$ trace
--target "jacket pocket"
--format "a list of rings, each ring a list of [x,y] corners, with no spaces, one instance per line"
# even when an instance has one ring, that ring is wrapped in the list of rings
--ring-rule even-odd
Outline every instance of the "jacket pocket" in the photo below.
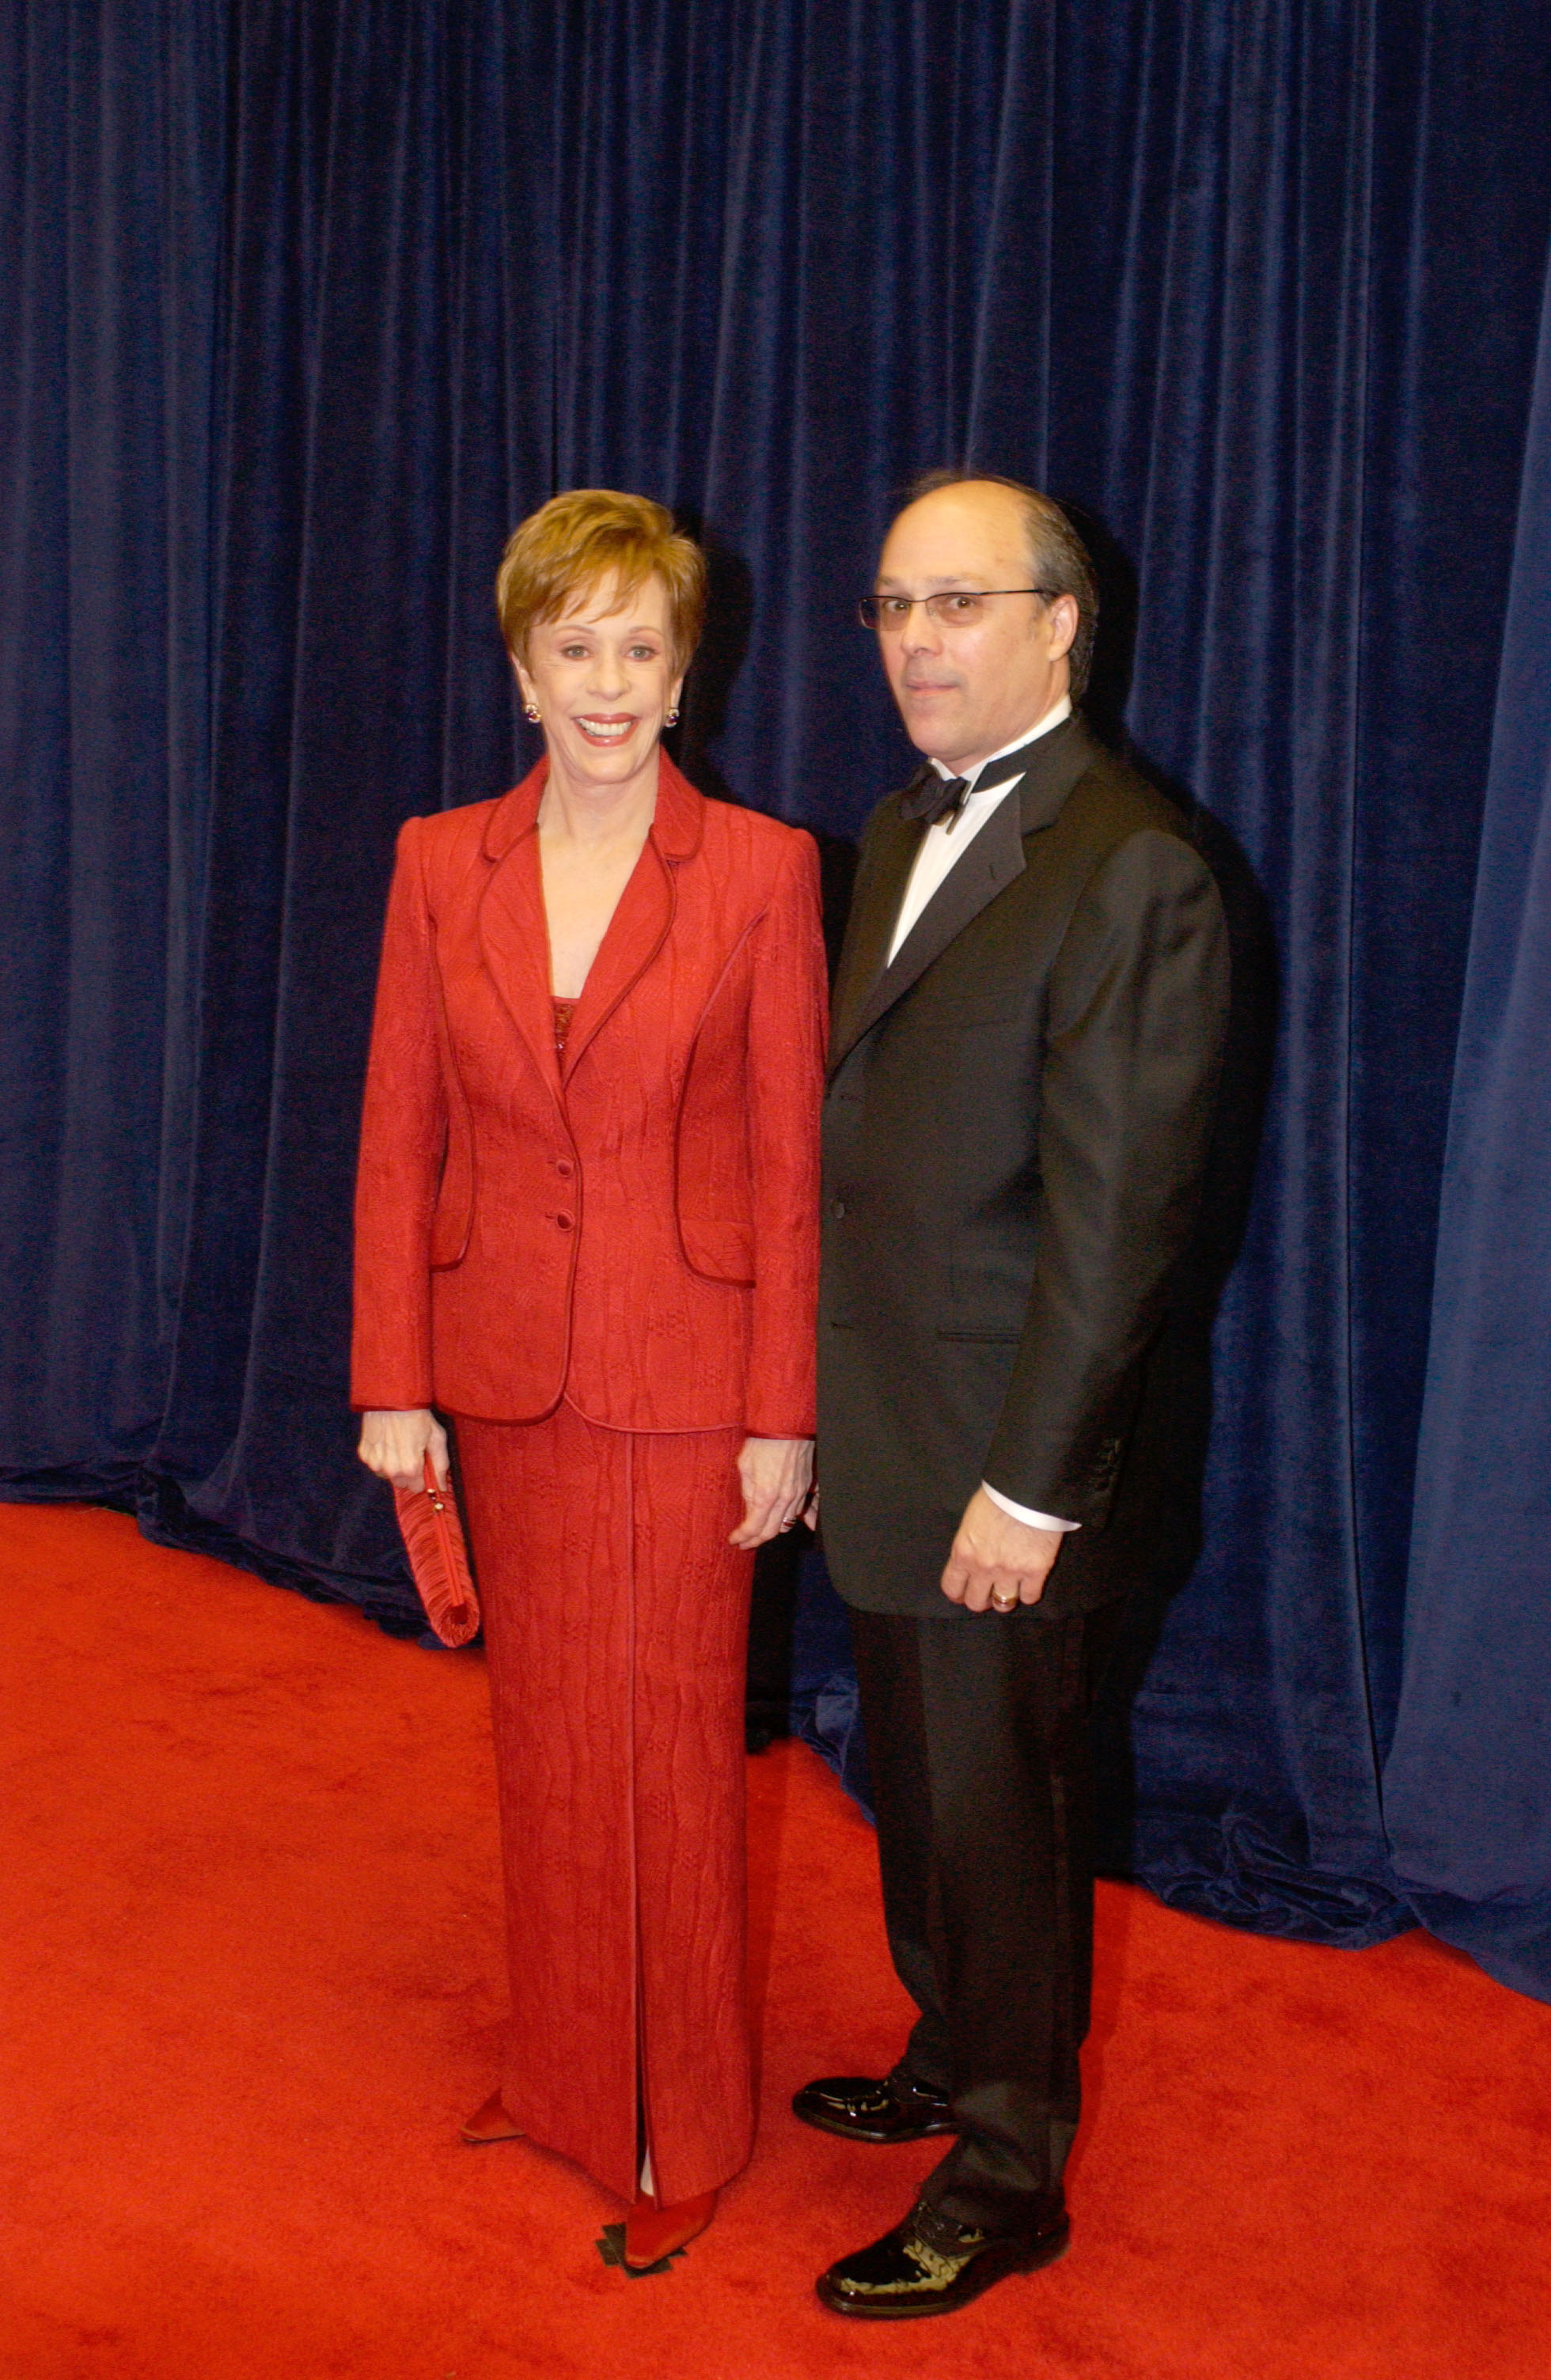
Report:
[[[466,1257],[471,1236],[475,1200],[475,1185],[472,1135],[454,1129],[451,1135],[431,1221],[430,1264],[433,1270],[448,1269],[460,1264]]]
[[[432,1271],[449,1269],[460,1265],[467,1255],[471,1228],[472,1208],[470,1203],[456,1208],[439,1203],[432,1223],[430,1261]]]
[[[985,990],[964,993],[934,992],[928,1003],[922,1002],[915,1013],[924,1021],[949,1030],[984,1026],[1013,1027],[1024,1024],[1028,1014],[1028,1001],[1017,993]]]
[[[680,1216],[680,1246],[687,1268],[698,1277],[724,1286],[749,1288],[755,1284],[755,1269],[752,1224],[737,1219],[710,1220]]]

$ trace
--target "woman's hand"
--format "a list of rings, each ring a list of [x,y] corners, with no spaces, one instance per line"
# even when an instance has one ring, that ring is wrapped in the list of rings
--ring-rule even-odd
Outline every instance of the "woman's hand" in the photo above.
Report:
[[[357,1454],[369,1469],[396,1488],[414,1492],[424,1488],[424,1457],[429,1449],[438,1486],[445,1489],[449,1476],[449,1457],[447,1433],[429,1408],[400,1410],[369,1410],[363,1415]]]
[[[745,1503],[743,1521],[728,1541],[740,1549],[751,1549],[792,1527],[803,1513],[809,1501],[813,1475],[814,1442],[809,1439],[784,1439],[746,1438],[736,1460]]]

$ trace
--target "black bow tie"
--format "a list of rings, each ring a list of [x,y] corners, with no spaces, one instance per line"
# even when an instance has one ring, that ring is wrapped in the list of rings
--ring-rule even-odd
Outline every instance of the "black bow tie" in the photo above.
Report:
[[[971,779],[961,777],[943,779],[928,760],[911,781],[901,799],[901,815],[907,820],[923,821],[928,826],[949,817],[948,832],[951,832],[962,812],[970,788]]]
[[[987,762],[970,777],[940,778],[933,762],[925,761],[903,792],[900,802],[900,816],[910,820],[923,820],[928,826],[946,818],[950,820],[948,832],[951,832],[963,810],[973,783],[988,775],[993,784],[1008,785],[1027,772],[1035,747],[1043,739],[1036,739],[1014,751]],[[1046,733],[1052,742],[1064,732],[1060,728]]]

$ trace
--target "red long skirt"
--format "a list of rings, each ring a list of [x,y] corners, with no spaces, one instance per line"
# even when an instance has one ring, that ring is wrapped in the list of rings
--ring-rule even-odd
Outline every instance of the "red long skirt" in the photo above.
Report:
[[[514,2122],[626,2200],[636,2195],[638,2088],[657,2194],[667,2204],[721,2186],[745,2165],[753,2143],[753,2110],[746,2005],[744,1725],[745,1645],[752,1558],[726,1543],[741,1514],[736,1431],[644,1435],[596,1427],[565,1404],[544,1423],[458,1422],[457,1445],[487,1639],[504,1871],[511,2013],[501,2095]]]

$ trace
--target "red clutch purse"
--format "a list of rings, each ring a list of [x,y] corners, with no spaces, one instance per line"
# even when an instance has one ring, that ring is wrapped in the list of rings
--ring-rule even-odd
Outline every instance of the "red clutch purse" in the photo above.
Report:
[[[394,1488],[398,1522],[413,1576],[432,1631],[443,1645],[455,1648],[467,1644],[479,1631],[480,1616],[458,1511],[450,1487],[439,1488],[429,1451],[425,1456],[424,1489],[414,1491]]]

